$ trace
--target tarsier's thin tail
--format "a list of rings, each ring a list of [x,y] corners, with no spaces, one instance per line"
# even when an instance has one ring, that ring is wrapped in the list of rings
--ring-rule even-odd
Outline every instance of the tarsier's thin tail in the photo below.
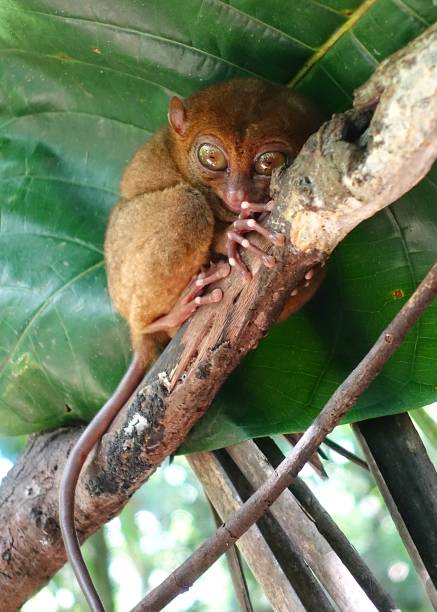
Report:
[[[147,361],[152,361],[156,353],[156,346],[150,337],[144,344],[142,354],[135,353],[129,367],[115,391],[86,428],[74,446],[68,458],[63,472],[60,489],[59,509],[60,525],[68,558],[73,568],[76,577],[90,607],[93,612],[104,612],[104,607],[94,586],[80,550],[80,545],[74,524],[75,504],[75,492],[80,473],[87,457],[94,446],[108,428],[115,417],[133,393],[143,377]]]
[[[139,367],[142,367],[143,373],[147,370],[152,363],[159,355],[162,351],[164,346],[169,342],[169,336],[164,332],[155,332],[157,333],[143,334],[131,337],[132,346],[135,354],[135,358],[138,359],[138,363]]]

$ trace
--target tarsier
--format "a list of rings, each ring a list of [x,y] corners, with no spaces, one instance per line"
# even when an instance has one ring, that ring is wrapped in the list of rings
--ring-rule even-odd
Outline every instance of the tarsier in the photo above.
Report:
[[[175,96],[170,101],[167,127],[160,130],[136,153],[125,170],[121,182],[121,199],[112,212],[106,233],[105,254],[109,291],[113,304],[128,321],[134,353],[132,364],[116,391],[84,432],[69,457],[62,480],[60,503],[61,526],[68,556],[92,610],[104,610],[83,561],[74,525],[74,493],[79,474],[87,455],[133,392],[147,367],[159,349],[199,306],[221,301],[222,289],[215,288],[208,292],[208,286],[229,274],[232,268],[241,275],[241,282],[249,282],[251,275],[241,256],[245,249],[260,258],[266,267],[274,267],[276,259],[251,242],[251,232],[262,234],[273,246],[282,247],[285,237],[269,231],[259,222],[272,208],[269,193],[271,174],[274,169],[291,162],[307,139],[320,126],[321,116],[309,100],[285,87],[254,79],[241,79],[218,84],[196,93],[184,101]],[[290,298],[283,311],[283,318],[300,308],[314,293],[321,275],[310,272],[302,289]]]

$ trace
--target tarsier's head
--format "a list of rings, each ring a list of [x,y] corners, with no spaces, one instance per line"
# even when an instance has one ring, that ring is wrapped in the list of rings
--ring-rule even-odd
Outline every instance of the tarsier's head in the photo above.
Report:
[[[191,184],[210,189],[219,197],[227,209],[238,215],[242,202],[265,203],[269,198],[269,189],[272,171],[276,168],[292,161],[310,134],[317,130],[322,120],[321,115],[309,100],[285,87],[256,79],[239,79],[222,83],[196,93],[184,101],[175,96],[171,99],[169,109],[169,128],[177,164]]]

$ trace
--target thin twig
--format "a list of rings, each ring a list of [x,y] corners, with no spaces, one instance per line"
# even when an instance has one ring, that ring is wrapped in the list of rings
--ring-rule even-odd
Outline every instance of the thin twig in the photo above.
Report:
[[[225,523],[213,536],[209,538],[178,568],[160,585],[149,593],[146,597],[134,610],[149,611],[161,609],[178,595],[189,589],[197,578],[209,567],[252,525],[258,520],[283,491],[293,480],[326,436],[353,405],[378,374],[391,355],[399,346],[407,333],[425,309],[433,300],[437,292],[437,263],[431,270],[395,318],[382,333],[372,348],[332,396],[322,411],[305,433],[292,452],[280,465],[275,472]]]
[[[272,505],[269,511],[281,527],[294,548],[299,551],[306,564],[314,574],[335,603],[335,607],[342,612],[349,612],[350,610],[375,611],[375,606],[324,537],[319,532],[314,522],[302,508],[290,491],[286,489]],[[252,441],[246,441],[227,448],[227,452],[250,483],[255,491],[274,473],[274,469],[256,444]]]
[[[342,446],[335,442],[329,438],[326,438],[323,443],[336,453],[344,457],[353,463],[368,471],[369,471],[369,467],[365,460],[362,459],[355,454],[349,451]]]
[[[302,479],[297,477],[289,488],[304,510],[311,518],[320,533],[330,545],[380,612],[391,612],[396,609],[396,605],[387,592],[383,589],[362,558],[335,522]],[[257,438],[255,442],[275,470],[285,458],[282,452],[271,438]]]
[[[241,612],[253,612],[253,608],[247,583],[243,568],[241,557],[239,551],[235,545],[227,550],[226,555],[229,572],[233,586],[235,595]],[[210,499],[207,496],[207,498],[215,524],[217,528],[223,523],[218,513]]]

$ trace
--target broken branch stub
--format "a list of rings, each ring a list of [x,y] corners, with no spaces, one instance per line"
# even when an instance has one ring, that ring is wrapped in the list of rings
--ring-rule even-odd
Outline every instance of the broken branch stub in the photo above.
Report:
[[[276,215],[283,216],[290,226],[290,240],[297,250],[305,252],[317,249],[328,255],[353,228],[402,196],[425,176],[437,156],[437,23],[406,47],[383,62],[366,84],[357,90],[354,100],[355,110],[335,116],[307,141],[293,165],[277,177],[274,188],[278,203]]]

